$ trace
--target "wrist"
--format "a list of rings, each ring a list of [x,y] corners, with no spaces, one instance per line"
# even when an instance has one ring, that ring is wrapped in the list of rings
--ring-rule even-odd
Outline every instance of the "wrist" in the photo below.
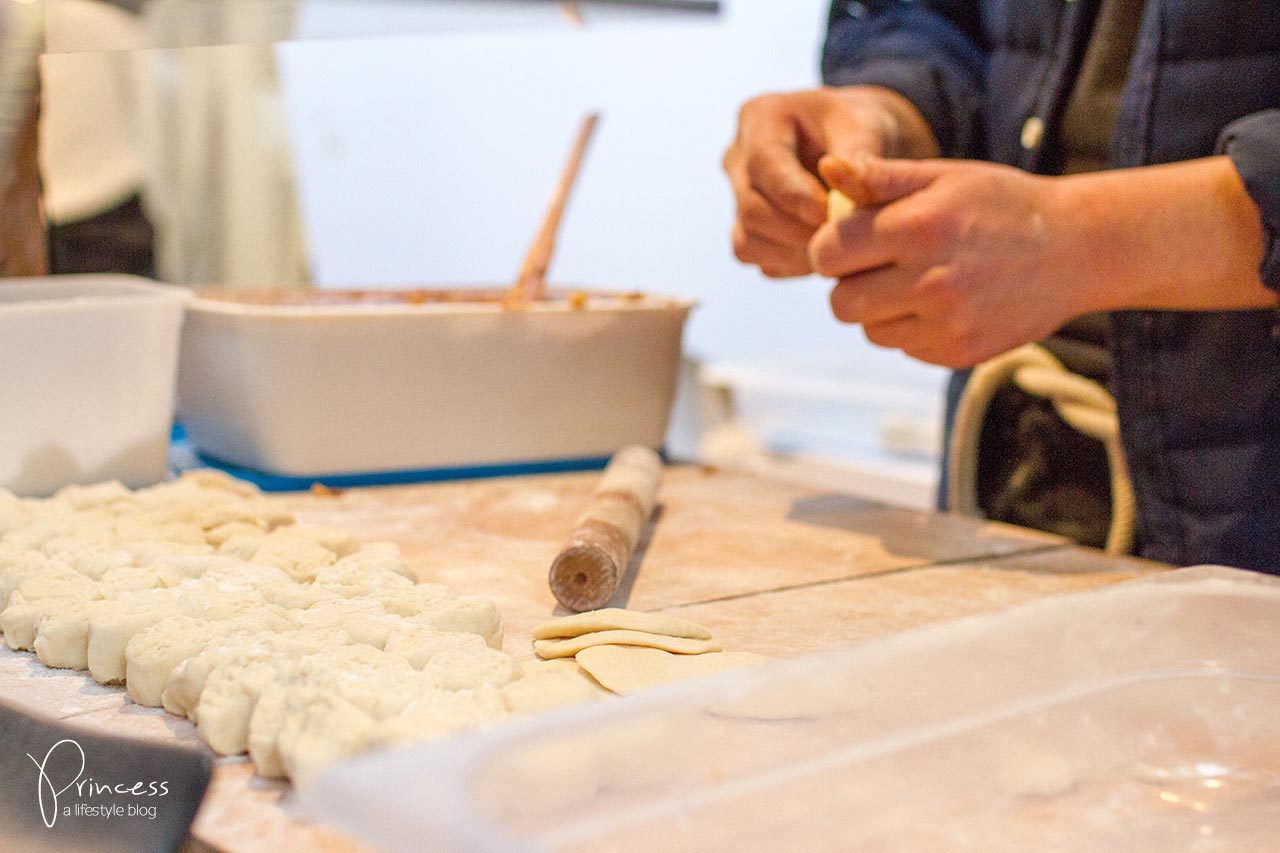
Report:
[[[1048,261],[1054,268],[1056,286],[1069,303],[1070,319],[1088,314],[1122,309],[1128,298],[1125,294],[1131,279],[1124,268],[1126,256],[1113,245],[1119,236],[1109,208],[1105,183],[1084,179],[1082,175],[1045,178],[1049,200],[1047,207],[1052,213],[1046,217],[1049,241],[1055,248]]]
[[[1137,309],[1168,310],[1231,310],[1276,305],[1276,293],[1266,290],[1258,274],[1264,247],[1260,215],[1227,157],[1214,158],[1053,179],[1058,200],[1060,228],[1071,246],[1065,268],[1077,277],[1081,301],[1095,311]]]

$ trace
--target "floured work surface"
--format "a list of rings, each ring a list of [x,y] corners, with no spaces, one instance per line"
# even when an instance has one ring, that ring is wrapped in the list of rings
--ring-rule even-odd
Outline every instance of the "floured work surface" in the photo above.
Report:
[[[901,627],[881,617],[869,630],[856,613],[826,612],[819,620],[791,598],[863,583],[889,585],[879,598],[884,612],[894,611],[893,584],[938,561],[982,560],[984,566],[948,566],[950,576],[908,589],[909,625],[975,610],[973,591],[992,609],[1014,600],[1110,582],[1155,569],[1149,564],[1123,564],[1119,571],[1102,571],[1116,562],[1063,546],[1060,540],[1001,526],[945,516],[889,509],[743,476],[687,468],[670,470],[661,498],[660,521],[643,561],[643,570],[620,604],[636,610],[669,610],[732,636],[732,649],[783,657]],[[530,630],[556,612],[546,581],[547,566],[594,484],[595,475],[563,475],[262,499],[277,512],[295,513],[301,525],[346,531],[358,543],[383,539],[398,546],[411,573],[419,582],[442,583],[459,596],[480,595],[498,605],[506,631],[504,650],[514,657],[531,658]],[[44,668],[30,653],[9,652],[0,657],[0,682],[6,695],[37,712],[118,733],[163,739],[196,740],[194,726],[172,715],[130,703],[120,688],[99,685],[79,673]],[[196,837],[220,849],[247,850],[290,848],[344,849],[349,843],[335,832],[290,821],[279,806],[288,785],[255,777],[244,759],[223,759],[195,828]],[[541,707],[537,696],[522,695],[517,703],[526,711]],[[769,614],[746,625],[739,614],[756,608]],[[1073,566],[1040,569],[1070,553]],[[309,572],[304,559],[290,566],[294,572]],[[1007,586],[1018,590],[1011,598],[994,592]],[[998,566],[1021,562],[1003,576]],[[922,594],[931,597],[928,609],[917,603]],[[274,557],[288,566],[288,553]]]

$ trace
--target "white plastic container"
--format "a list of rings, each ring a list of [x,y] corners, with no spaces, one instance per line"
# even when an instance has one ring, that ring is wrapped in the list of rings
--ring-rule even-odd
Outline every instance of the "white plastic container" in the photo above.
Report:
[[[640,851],[910,851],[916,853],[1247,851],[1275,850],[1280,829],[1280,580],[1233,570],[1201,568],[1082,594],[1050,598],[998,613],[951,622],[870,643],[536,717],[448,741],[370,755],[334,768],[297,795],[304,814],[341,825],[378,849]]]
[[[167,455],[174,408],[174,388],[179,338],[188,290],[162,286],[132,276],[86,275],[0,281],[0,486],[22,495],[47,495],[64,485],[118,479],[133,488],[154,483],[167,476]]]
[[[605,456],[632,442],[661,447],[672,402],[683,327],[692,303],[663,297],[591,294],[583,306],[561,297],[517,311],[505,310],[488,292],[304,291],[297,294],[206,294],[192,301],[183,341],[179,385],[179,414],[196,449],[215,459],[274,474],[300,477],[492,466]]]

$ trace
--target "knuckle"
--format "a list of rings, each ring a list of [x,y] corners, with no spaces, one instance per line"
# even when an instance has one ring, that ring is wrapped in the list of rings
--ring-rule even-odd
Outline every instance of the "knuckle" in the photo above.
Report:
[[[950,315],[957,313],[965,301],[965,289],[961,276],[952,268],[936,268],[921,278],[917,286],[917,295],[922,302],[933,307],[938,312]]]
[[[927,206],[910,206],[894,212],[892,216],[886,215],[884,225],[887,230],[896,234],[915,249],[930,252],[936,251],[947,245],[956,230],[951,217],[940,211]]]

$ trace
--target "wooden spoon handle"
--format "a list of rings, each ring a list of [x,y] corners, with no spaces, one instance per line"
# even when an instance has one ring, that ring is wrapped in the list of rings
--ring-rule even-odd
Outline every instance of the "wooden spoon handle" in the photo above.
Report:
[[[515,284],[509,290],[504,301],[508,304],[520,304],[539,300],[545,297],[547,272],[554,252],[559,226],[594,132],[599,121],[599,114],[593,113],[584,118],[569,158],[557,184],[539,230],[527,253]]]

